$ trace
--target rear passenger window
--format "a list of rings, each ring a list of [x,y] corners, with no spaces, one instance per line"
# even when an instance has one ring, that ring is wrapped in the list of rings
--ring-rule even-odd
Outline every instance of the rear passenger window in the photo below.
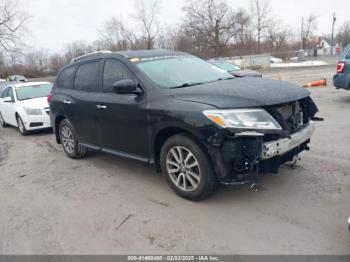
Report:
[[[84,64],[80,66],[79,67],[76,74],[74,88],[77,90],[79,90],[91,92],[97,92],[98,90],[98,76],[99,62],[92,62],[90,63]]]
[[[128,79],[133,79],[133,75],[132,74],[129,70],[122,62],[115,60],[106,60],[104,68],[103,81],[103,92],[113,92],[113,84],[118,81]]]
[[[74,76],[74,73],[76,69],[76,67],[70,67],[64,70],[63,70],[58,79],[56,84],[59,89],[69,89],[71,88],[71,84]]]

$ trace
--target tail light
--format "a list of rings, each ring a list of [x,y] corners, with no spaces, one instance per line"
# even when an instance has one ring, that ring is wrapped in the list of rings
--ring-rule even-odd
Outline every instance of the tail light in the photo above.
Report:
[[[343,73],[344,71],[345,66],[345,62],[339,62],[337,65],[337,73]]]
[[[53,94],[52,93],[51,91],[48,95],[47,99],[48,103],[50,103],[52,99]]]

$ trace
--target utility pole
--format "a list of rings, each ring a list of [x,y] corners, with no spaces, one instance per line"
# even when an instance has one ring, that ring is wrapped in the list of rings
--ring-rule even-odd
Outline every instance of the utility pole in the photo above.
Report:
[[[336,19],[336,15],[335,13],[333,14],[332,27],[331,42],[331,55],[333,55],[334,38],[334,30]]]
[[[304,17],[302,17],[301,26],[301,49],[304,49]]]

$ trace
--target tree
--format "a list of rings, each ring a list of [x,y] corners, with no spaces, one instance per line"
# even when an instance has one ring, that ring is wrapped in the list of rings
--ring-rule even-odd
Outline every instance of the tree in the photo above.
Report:
[[[46,51],[36,50],[25,54],[25,61],[26,75],[30,77],[40,76],[48,73],[49,69],[49,59],[48,52]]]
[[[136,14],[135,18],[139,25],[141,29],[142,33],[141,37],[145,45],[145,48],[149,50],[153,48],[155,44],[155,40],[160,31],[160,24],[158,19],[160,11],[160,5],[158,0],[151,0],[146,2],[145,0],[139,0],[135,2]]]
[[[94,50],[92,46],[85,43],[86,42],[78,41],[74,41],[76,42],[69,43],[66,47],[64,51],[64,55],[67,62],[71,61],[72,59],[83,55],[94,51]]]
[[[346,47],[349,43],[350,45],[350,21],[347,21],[342,25],[338,31],[337,36],[336,34],[336,39],[338,43],[342,45],[342,47]]]
[[[135,44],[136,36],[130,30],[126,28],[124,24],[121,20],[114,17],[112,17],[104,23],[103,27],[100,31],[100,40],[94,43],[98,50],[105,49],[113,51],[118,51],[130,49],[134,49],[133,48]]]
[[[317,28],[317,16],[312,14],[310,14],[304,21],[303,19],[302,28],[302,45],[303,49],[308,49],[309,39],[312,35],[314,29],[315,31]]]
[[[218,56],[221,48],[227,45],[234,36],[234,28],[235,22],[233,12],[232,10],[224,0],[191,0],[183,9],[185,13],[186,17],[185,27],[189,33],[193,35],[198,43],[206,44],[208,48],[214,49],[215,56]]]
[[[25,23],[28,21],[29,17],[22,12],[18,11],[17,1],[8,0],[4,0],[0,2],[0,46],[4,51],[9,52],[14,50],[17,48],[20,41],[18,34],[24,27]]]
[[[278,21],[272,22],[271,22],[267,29],[268,33],[268,38],[271,43],[272,46],[277,50],[284,49],[286,48],[291,37],[292,33],[287,27],[282,24],[282,22],[277,20]]]
[[[261,51],[261,43],[262,35],[264,32],[268,27],[271,22],[269,16],[271,12],[271,9],[269,4],[270,3],[265,0],[252,0],[251,6],[252,16],[253,23],[256,29],[257,35],[257,52],[260,53]]]

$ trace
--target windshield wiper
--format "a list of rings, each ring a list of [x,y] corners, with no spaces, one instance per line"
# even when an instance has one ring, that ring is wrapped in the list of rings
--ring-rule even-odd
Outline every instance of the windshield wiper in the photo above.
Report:
[[[205,84],[201,82],[197,82],[199,83],[185,83],[181,85],[173,87],[170,89],[175,89],[189,87],[199,85]]]

